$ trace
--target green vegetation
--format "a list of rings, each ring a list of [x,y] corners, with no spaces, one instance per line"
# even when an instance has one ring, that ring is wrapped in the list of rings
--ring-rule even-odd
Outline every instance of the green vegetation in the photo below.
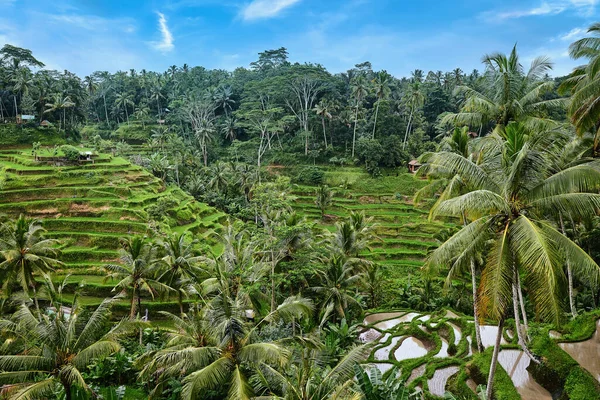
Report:
[[[527,390],[516,379],[562,399],[600,398],[599,373],[568,348],[597,335],[600,244],[600,165],[598,161],[598,25],[591,26],[591,37],[572,44],[572,56],[590,61],[566,78],[550,79],[551,61],[541,56],[525,71],[515,46],[509,54],[495,53],[483,57],[484,72],[413,72],[410,78],[397,78],[365,62],[342,74],[332,74],[320,65],[291,63],[285,48],[263,51],[250,67],[227,71],[172,66],[165,72],[96,72],[82,79],[69,72],[48,71],[28,50],[6,44],[0,51],[0,327],[0,381],[3,399],[150,398],[167,400],[276,398],[293,400],[438,398],[448,391],[448,398],[518,399]]]

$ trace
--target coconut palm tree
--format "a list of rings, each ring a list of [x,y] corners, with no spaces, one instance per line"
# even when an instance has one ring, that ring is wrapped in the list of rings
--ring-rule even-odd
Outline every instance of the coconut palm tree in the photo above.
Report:
[[[321,117],[324,138],[325,148],[329,147],[328,146],[326,131],[325,124],[325,119],[332,119],[332,115],[330,111],[330,106],[327,100],[323,99],[315,106],[314,110],[317,115]]]
[[[0,254],[3,260],[0,264],[0,274],[3,289],[7,294],[11,292],[13,284],[18,283],[26,294],[32,289],[35,305],[39,315],[40,311],[37,297],[35,275],[45,276],[56,267],[64,265],[58,260],[60,252],[57,246],[59,242],[56,240],[43,238],[45,231],[38,221],[28,219],[21,215],[14,223],[6,223],[2,225],[0,239]]]
[[[582,136],[587,132],[591,132],[594,138],[592,150],[594,157],[600,155],[600,112],[599,100],[600,96],[600,77],[597,66],[600,61],[600,23],[595,23],[589,27],[588,31],[590,35],[571,44],[569,51],[572,58],[587,60],[587,64],[575,68],[570,77],[563,82],[559,88],[559,93],[571,93],[571,98],[567,110],[573,124],[576,128],[578,134]]]
[[[356,104],[354,123],[353,139],[352,146],[352,157],[354,157],[355,153],[356,132],[358,120],[358,114],[360,105],[363,99],[368,95],[369,91],[368,83],[363,75],[359,75],[353,80],[351,88],[353,97]]]
[[[114,287],[113,291],[118,289],[124,292],[130,292],[131,296],[130,319],[134,319],[137,311],[141,312],[141,291],[149,293],[153,298],[158,292],[167,292],[170,288],[156,279],[156,269],[153,264],[154,260],[154,252],[151,244],[145,239],[141,237],[135,237],[124,241],[123,247],[120,251],[121,265],[112,264],[104,267],[108,273],[104,280],[110,280],[114,279],[119,280]]]
[[[321,301],[321,309],[324,310],[328,307],[332,307],[335,312],[340,319],[347,318],[346,313],[349,309],[350,305],[362,310],[362,306],[356,297],[356,287],[362,283],[363,275],[356,273],[356,265],[352,259],[339,255],[334,255],[324,260],[324,266],[319,270],[320,282],[317,286],[310,287],[310,290],[318,295]]]
[[[115,99],[115,105],[118,109],[122,109],[125,111],[127,123],[129,126],[129,117],[128,108],[129,106],[133,106],[135,105],[130,95],[129,95],[122,93],[118,93]]]
[[[226,117],[222,125],[221,124],[221,129],[226,139],[228,139],[233,142],[236,138],[238,129],[237,119],[232,115]]]
[[[150,110],[148,106],[144,104],[142,104],[135,109],[133,116],[139,121],[142,123],[142,128],[145,129],[145,123],[148,119],[150,112]]]
[[[413,119],[415,113],[417,109],[423,106],[425,98],[420,88],[420,82],[416,81],[410,85],[406,97],[407,104],[410,110],[408,122],[403,143],[403,149],[405,148],[407,141],[409,133],[412,127]]]
[[[512,123],[488,136],[485,161],[478,165],[458,154],[447,152],[431,154],[426,159],[429,167],[451,177],[459,174],[469,191],[457,194],[436,205],[432,215],[449,215],[468,218],[471,222],[429,255],[427,266],[428,271],[433,272],[440,266],[451,266],[448,281],[469,267],[470,261],[479,255],[483,255],[484,263],[478,297],[480,314],[475,318],[491,318],[499,321],[499,336],[512,301],[519,343],[527,351],[520,325],[521,281],[526,284],[530,298],[539,319],[558,323],[562,320],[565,282],[563,267],[568,260],[574,268],[572,273],[596,286],[600,274],[600,267],[578,246],[557,230],[546,220],[546,216],[560,213],[574,217],[595,214],[600,205],[600,195],[596,192],[600,181],[600,165],[591,163],[578,165],[556,172],[550,165],[558,150],[566,144],[566,135],[546,132],[530,133],[523,124]],[[497,339],[487,387],[490,398],[499,348]]]
[[[377,125],[377,120],[379,108],[381,102],[388,97],[391,92],[390,85],[391,76],[385,71],[380,71],[377,75],[372,81],[372,82],[377,100],[373,132],[372,138],[374,139]]]
[[[21,305],[11,319],[0,321],[6,335],[16,338],[12,348],[17,350],[15,355],[0,355],[0,382],[10,384],[3,387],[3,396],[8,399],[32,399],[52,397],[57,384],[61,386],[67,400],[72,399],[72,390],[79,389],[91,395],[92,391],[82,374],[95,359],[104,357],[116,352],[121,348],[117,340],[129,328],[127,323],[120,323],[109,330],[110,308],[116,299],[106,299],[87,319],[85,307],[80,306],[77,297],[68,316],[64,307],[57,307],[57,314],[52,317],[42,315],[39,321],[26,305]]]
[[[554,89],[554,81],[546,79],[546,75],[552,68],[552,64],[547,57],[539,57],[534,60],[526,73],[520,61],[515,45],[509,55],[495,53],[484,56],[482,61],[486,67],[482,91],[463,85],[455,87],[455,95],[466,98],[459,113],[447,114],[443,119],[443,123],[451,122],[456,124],[482,128],[487,125],[492,124],[500,130],[511,122],[516,121],[523,123],[530,129],[547,129],[557,124],[545,116],[545,111],[553,107],[564,106],[564,99],[545,100],[544,95]]]
[[[315,191],[316,198],[315,199],[315,205],[320,209],[321,213],[321,218],[324,218],[326,208],[332,204],[333,195],[333,191],[326,185],[320,185]]]
[[[283,303],[253,326],[249,323],[247,318],[249,305],[239,297],[232,298],[225,292],[220,292],[199,310],[193,310],[188,314],[180,317],[167,313],[163,313],[173,321],[175,328],[169,332],[169,341],[165,348],[141,358],[139,363],[145,366],[141,372],[142,377],[156,375],[158,384],[152,394],[159,394],[162,385],[170,378],[182,378],[183,387],[181,398],[185,400],[200,398],[206,390],[219,390],[225,398],[233,400],[248,400],[254,397],[253,389],[249,382],[250,375],[260,367],[267,365],[279,370],[287,360],[289,352],[282,346],[274,342],[258,342],[255,333],[263,323],[269,323],[281,319],[288,321],[310,315],[312,311],[312,303],[305,299],[294,297],[286,299]]]
[[[60,111],[62,110],[63,118],[63,129],[67,130],[66,129],[66,109],[76,106],[69,96],[64,96],[60,94],[56,94],[52,103],[47,103],[45,106],[48,108],[43,113],[48,113],[52,112],[59,111],[59,132],[61,127],[60,123],[61,119],[60,115]]]
[[[231,98],[233,95],[233,89],[229,86],[223,86],[218,89],[214,98],[216,102],[218,107],[222,108],[225,114],[226,119],[229,117],[228,110],[231,111],[232,107],[236,102]]]
[[[31,72],[28,68],[19,68],[12,72],[11,80],[13,84],[13,90],[19,94],[19,98],[21,99],[23,95],[28,93],[30,87],[32,87],[34,82]],[[16,96],[17,95],[13,96],[14,101],[15,113],[15,117],[17,116],[18,112]]]
[[[193,289],[194,285],[200,282],[206,275],[205,271],[199,266],[200,262],[200,258],[194,254],[193,245],[196,243],[187,239],[186,233],[181,233],[170,236],[160,242],[166,254],[160,261],[162,271],[158,277],[157,280],[163,283],[177,292],[179,306],[181,314],[184,314],[183,305],[183,297],[194,291]]]

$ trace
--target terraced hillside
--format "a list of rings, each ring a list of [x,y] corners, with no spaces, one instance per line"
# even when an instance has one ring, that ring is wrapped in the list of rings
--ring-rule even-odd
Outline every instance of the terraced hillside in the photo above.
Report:
[[[333,204],[326,209],[327,219],[321,220],[320,210],[315,204],[315,186],[298,186],[293,194],[298,198],[294,205],[298,212],[312,219],[318,220],[321,226],[333,230],[336,220],[347,217],[351,212],[364,212],[367,217],[372,217],[376,225],[376,233],[379,239],[363,254],[366,258],[388,267],[397,274],[412,273],[422,266],[428,251],[439,246],[434,236],[445,230],[456,228],[454,224],[428,220],[428,209],[413,204],[412,197],[416,190],[424,186],[425,182],[409,174],[372,179],[358,168],[338,168],[326,172],[325,179],[334,192]]]
[[[84,300],[90,304],[99,303],[104,296],[110,294],[111,282],[102,282],[103,264],[118,262],[119,239],[142,234],[192,231],[199,238],[205,238],[203,245],[211,244],[208,239],[212,232],[219,230],[226,219],[226,215],[204,204],[199,203],[178,188],[166,187],[161,180],[125,159],[104,154],[93,155],[91,160],[69,165],[43,153],[35,161],[30,150],[2,150],[0,154],[0,168],[5,176],[0,196],[0,214],[14,218],[20,214],[39,219],[47,230],[47,236],[62,240],[62,259],[67,267],[55,274],[53,279],[60,282],[67,273],[72,274],[70,282],[77,283],[85,281],[93,295]],[[161,223],[149,222],[160,219]]]

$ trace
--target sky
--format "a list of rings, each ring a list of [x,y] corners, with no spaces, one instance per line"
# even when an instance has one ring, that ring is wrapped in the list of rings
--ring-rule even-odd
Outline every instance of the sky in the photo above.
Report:
[[[50,69],[69,70],[82,76],[98,70],[113,72],[128,69],[163,71],[173,64],[232,70],[240,66],[248,67],[260,51],[282,47],[288,48],[290,61],[320,63],[333,73],[346,71],[358,63],[370,60],[374,70],[385,70],[397,77],[408,76],[413,69],[448,71],[458,67],[468,72],[481,67],[481,58],[485,53],[501,52],[508,53],[516,43],[525,67],[538,55],[549,56],[555,65],[552,76],[567,75],[578,63],[568,57],[568,45],[586,34],[586,28],[598,19],[600,0],[460,0],[168,0],[131,1],[123,0],[0,0],[0,47],[6,43],[27,48]]]

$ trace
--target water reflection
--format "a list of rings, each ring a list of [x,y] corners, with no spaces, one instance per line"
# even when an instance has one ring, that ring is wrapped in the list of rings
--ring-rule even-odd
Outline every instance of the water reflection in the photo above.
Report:
[[[427,354],[427,350],[423,343],[420,340],[413,337],[407,337],[402,343],[399,348],[395,351],[394,355],[396,360],[400,361],[413,358],[418,358],[423,356]]]
[[[491,325],[482,325],[480,327],[481,337],[482,343],[485,348],[494,346],[495,344],[498,332],[498,327]],[[507,343],[502,336],[501,344],[507,344]]]
[[[586,341],[574,343],[559,343],[560,347],[573,357],[581,366],[587,370],[600,382],[600,321],[598,321],[596,331],[592,338]]]
[[[412,321],[415,317],[419,315],[420,314],[414,313],[409,313],[401,317],[389,320],[380,322],[375,325],[374,326],[379,329],[383,330],[387,330],[392,328],[402,323],[408,322]]]
[[[436,396],[443,397],[445,392],[445,389],[448,378],[455,374],[459,371],[459,367],[455,366],[444,368],[436,370],[432,378],[428,381],[428,385],[430,393]]]
[[[390,345],[387,346],[379,349],[375,351],[374,356],[375,360],[389,360],[389,356],[392,348],[396,345],[401,338],[402,337],[393,337],[391,341]]]
[[[401,316],[405,314],[405,312],[392,312],[390,313],[378,313],[369,315],[365,317],[364,321],[364,325],[370,325],[376,322]]]
[[[518,392],[521,396],[523,400],[552,400],[552,396],[549,392],[536,382],[526,368],[528,367],[531,361],[529,357],[523,352],[519,350],[502,350],[499,354],[498,361],[510,376]]]

